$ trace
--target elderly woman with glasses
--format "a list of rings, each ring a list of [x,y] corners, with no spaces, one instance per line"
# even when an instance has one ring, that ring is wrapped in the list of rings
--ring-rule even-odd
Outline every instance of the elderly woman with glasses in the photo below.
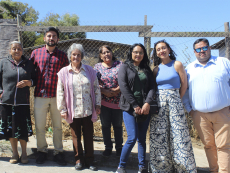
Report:
[[[30,87],[35,85],[35,69],[32,61],[31,61],[23,55],[23,48],[20,42],[16,41],[12,41],[10,44],[9,53],[11,54],[6,58],[0,61],[0,96],[1,100],[0,105],[0,139],[5,139],[10,141],[12,147],[13,155],[11,159],[10,158],[10,163],[15,164],[20,160],[21,163],[28,163],[26,149],[28,137],[32,135],[32,130],[30,112]],[[22,154],[19,160],[18,147],[18,140],[21,144]]]
[[[176,55],[170,46],[164,39],[155,43],[153,53],[154,65],[156,66],[153,71],[154,77],[156,81],[159,93],[159,97],[158,104],[160,108],[159,114],[152,117],[150,121],[150,167],[152,172],[186,172],[193,173],[197,172],[192,146],[189,130],[184,112],[183,105],[181,99],[185,93],[187,88],[187,76],[183,66],[181,62],[176,61]]]
[[[93,123],[97,121],[97,114],[100,114],[101,96],[100,89],[96,73],[92,67],[87,65],[82,64],[82,60],[84,57],[84,50],[82,45],[80,44],[73,43],[70,47],[67,52],[68,57],[70,61],[70,65],[63,68],[58,72],[57,97],[57,106],[62,118],[66,119],[66,120],[70,125],[72,136],[74,153],[75,155],[75,170],[81,170],[85,164],[90,170],[94,171],[97,169],[93,164],[94,157],[93,140]],[[83,150],[81,142],[81,135],[83,131],[84,146],[85,152],[85,157],[83,157]]]
[[[131,46],[127,55],[127,59],[124,64],[122,64],[118,73],[118,81],[120,88],[121,92],[121,96],[119,104],[120,107],[123,111],[123,118],[127,133],[128,137],[127,141],[123,147],[122,152],[120,158],[120,162],[116,173],[126,173],[125,168],[130,154],[132,149],[138,140],[138,155],[139,165],[138,165],[140,173],[147,173],[145,162],[146,150],[146,133],[148,128],[150,117],[149,113],[151,104],[155,95],[155,87],[153,75],[151,70],[149,66],[149,60],[145,48],[142,44],[138,43]]]
[[[111,124],[113,125],[115,141],[116,156],[120,156],[122,148],[123,139],[122,116],[122,112],[118,105],[120,98],[120,88],[118,84],[118,71],[121,66],[122,62],[117,60],[114,56],[111,49],[108,45],[104,45],[99,48],[99,63],[96,64],[94,68],[96,70],[100,85],[102,97],[102,102],[100,118],[102,126],[102,130],[105,147],[103,154],[103,156],[110,156],[112,153],[113,145],[111,139]]]

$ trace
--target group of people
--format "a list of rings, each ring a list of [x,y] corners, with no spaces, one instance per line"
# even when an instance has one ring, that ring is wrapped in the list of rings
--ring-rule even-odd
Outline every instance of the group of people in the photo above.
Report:
[[[70,124],[72,137],[75,162],[75,169],[80,170],[86,167],[93,171],[98,170],[94,164],[93,129],[93,123],[97,121],[97,115],[100,115],[105,149],[102,154],[109,157],[112,153],[113,145],[111,138],[111,124],[114,130],[116,156],[121,157],[116,173],[126,173],[126,165],[130,154],[137,140],[138,146],[139,173],[147,173],[146,158],[146,134],[150,123],[150,168],[152,172],[157,173],[186,172],[193,173],[197,172],[188,125],[185,116],[183,104],[191,117],[203,143],[211,172],[230,172],[230,63],[228,59],[211,55],[211,49],[207,39],[202,38],[195,41],[193,47],[197,59],[184,69],[182,63],[176,60],[176,54],[165,40],[160,40],[154,44],[153,57],[155,69],[150,70],[150,62],[145,47],[141,44],[133,44],[128,51],[126,60],[122,62],[117,60],[114,56],[110,46],[104,45],[99,48],[99,61],[93,68],[82,63],[85,53],[83,45],[74,43],[70,46],[66,54],[57,48],[60,33],[53,27],[49,27],[45,32],[44,38],[45,46],[34,50],[29,59],[23,56],[23,48],[20,42],[16,41],[10,43],[9,56],[0,62],[0,139],[10,140],[13,152],[10,163],[28,163],[26,148],[28,137],[33,134],[31,125],[30,110],[30,87],[35,86],[34,112],[38,154],[35,162],[41,164],[45,162],[47,155],[47,143],[45,137],[46,116],[49,110],[53,127],[54,161],[61,165],[67,165],[63,154],[62,133],[62,117]],[[151,105],[157,102],[159,109],[159,114],[150,114]],[[123,134],[122,121],[124,121],[128,137],[123,147]],[[20,141],[22,152],[21,156],[18,155],[17,142]],[[81,141],[82,133],[84,141],[84,153]]]

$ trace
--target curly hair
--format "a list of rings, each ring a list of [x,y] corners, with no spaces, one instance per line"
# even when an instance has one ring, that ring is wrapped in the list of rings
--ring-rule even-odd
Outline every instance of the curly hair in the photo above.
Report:
[[[140,62],[139,66],[142,70],[143,69],[149,70],[150,69],[149,65],[150,63],[145,47],[140,43],[136,43],[132,45],[129,50],[127,54],[127,58],[126,61],[128,61],[132,63],[134,62],[132,58],[132,54],[133,50],[136,46],[140,46],[143,50],[144,54],[143,60]]]
[[[169,57],[171,60],[176,60],[176,54],[170,46],[166,41],[167,40],[161,40],[159,41],[154,44],[154,48],[152,56],[152,58],[154,62],[154,66],[155,66],[159,65],[162,61],[161,60],[157,55],[156,48],[157,44],[161,43],[165,43],[168,49],[170,50]]]
[[[67,56],[70,62],[71,60],[71,55],[73,50],[78,49],[81,53],[81,59],[83,59],[85,54],[85,52],[83,46],[80,44],[73,43],[69,48],[67,51]]]

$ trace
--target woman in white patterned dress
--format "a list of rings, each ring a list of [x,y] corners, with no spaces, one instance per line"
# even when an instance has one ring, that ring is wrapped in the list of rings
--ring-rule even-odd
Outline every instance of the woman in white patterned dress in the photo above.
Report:
[[[158,87],[159,97],[158,104],[160,108],[159,114],[151,117],[150,124],[150,167],[152,172],[157,173],[184,173],[186,172],[193,173],[197,172],[192,146],[189,130],[184,112],[183,105],[181,100],[187,88],[187,78],[186,73],[183,66],[181,62],[176,61],[176,55],[169,45],[164,39],[155,43],[154,48],[153,54],[154,64],[156,66],[153,71],[156,82]]]

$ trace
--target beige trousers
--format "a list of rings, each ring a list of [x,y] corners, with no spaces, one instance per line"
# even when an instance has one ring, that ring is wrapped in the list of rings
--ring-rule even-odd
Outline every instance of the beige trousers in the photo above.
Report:
[[[50,110],[50,114],[52,122],[53,128],[53,137],[54,151],[54,155],[55,155],[60,152],[63,152],[62,135],[62,125],[60,112],[57,109],[56,97],[51,98],[35,97],[34,104],[34,109],[35,125],[36,129],[37,145],[37,151],[43,152],[47,152],[47,147],[48,147],[45,136],[46,130],[45,132],[46,120],[48,110]]]
[[[210,170],[210,172],[215,173],[226,173],[230,173],[230,112],[229,107],[226,107],[216,112],[204,113],[197,111],[195,111],[193,117],[193,121],[196,129],[204,145],[204,147],[209,164]]]

